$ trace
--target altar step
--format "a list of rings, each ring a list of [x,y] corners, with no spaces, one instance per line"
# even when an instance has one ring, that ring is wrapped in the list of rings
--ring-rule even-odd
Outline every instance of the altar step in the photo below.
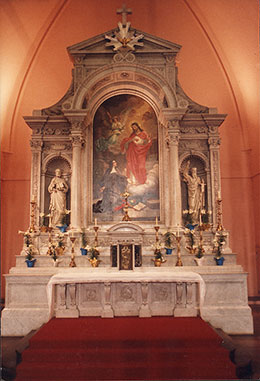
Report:
[[[29,348],[22,353],[22,362],[17,369],[17,381],[52,380],[58,381],[65,380],[131,380],[222,379],[235,379],[235,366],[229,359],[229,352],[221,346],[221,338],[204,322],[199,318],[174,318],[170,317],[140,318],[125,318],[104,319],[96,318],[60,319],[53,319],[42,328],[30,341]]]

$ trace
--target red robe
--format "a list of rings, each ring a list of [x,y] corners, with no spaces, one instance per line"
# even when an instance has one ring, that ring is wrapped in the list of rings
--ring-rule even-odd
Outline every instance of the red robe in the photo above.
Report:
[[[134,132],[127,138],[123,139],[121,143],[121,149],[123,153],[126,149],[127,171],[127,177],[131,177],[130,176],[131,171],[139,184],[144,184],[146,180],[146,168],[145,166],[147,153],[152,144],[152,142],[144,131],[142,131],[137,134]],[[146,140],[146,144],[142,142],[138,144],[138,139]],[[125,145],[129,142],[127,149]],[[134,138],[136,138],[136,142],[135,143]]]

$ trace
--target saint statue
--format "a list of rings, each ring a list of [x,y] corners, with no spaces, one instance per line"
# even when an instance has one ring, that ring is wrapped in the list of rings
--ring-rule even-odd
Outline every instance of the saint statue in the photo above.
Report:
[[[184,169],[183,174],[184,180],[187,184],[188,192],[188,202],[189,214],[191,215],[192,223],[199,222],[199,214],[200,210],[204,208],[205,204],[205,183],[203,179],[202,180],[198,177],[197,172],[197,168],[195,167],[191,168],[191,176],[189,173],[190,161],[188,161]]]
[[[50,221],[49,226],[51,227],[62,226],[64,217],[66,213],[66,194],[68,190],[68,186],[65,180],[61,176],[61,170],[56,168],[55,173],[55,177],[51,181],[48,190],[50,194],[50,204],[49,208],[50,212]]]
[[[145,131],[141,128],[137,122],[131,124],[132,131],[131,135],[127,138],[123,139],[121,143],[121,151],[126,154],[127,168],[126,166],[128,181],[129,182],[134,185],[143,184],[146,182],[147,175],[146,174],[146,157],[149,150],[152,144],[152,140],[148,136]]]

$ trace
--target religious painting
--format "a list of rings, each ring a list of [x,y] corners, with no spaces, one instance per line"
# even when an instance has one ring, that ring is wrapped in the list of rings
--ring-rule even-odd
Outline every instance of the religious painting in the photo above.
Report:
[[[132,221],[153,221],[159,214],[159,174],[158,151],[158,125],[155,113],[151,106],[143,99],[133,95],[125,94],[112,97],[105,101],[96,112],[93,125],[93,216],[100,221],[121,221],[124,215],[125,205],[125,199],[122,194],[127,191],[129,195],[127,200],[128,206],[128,215]]]

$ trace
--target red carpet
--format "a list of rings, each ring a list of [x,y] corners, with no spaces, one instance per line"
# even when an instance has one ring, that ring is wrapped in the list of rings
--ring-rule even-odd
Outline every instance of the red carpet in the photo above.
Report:
[[[61,319],[52,319],[31,338],[29,348],[23,352],[21,364],[17,368],[17,381],[52,380],[58,381],[69,380],[162,380],[181,380],[190,379],[225,380],[236,379],[235,365],[229,360],[229,352],[221,346],[221,339],[209,325],[199,318],[154,317],[150,318],[126,317],[109,319],[95,318]]]

